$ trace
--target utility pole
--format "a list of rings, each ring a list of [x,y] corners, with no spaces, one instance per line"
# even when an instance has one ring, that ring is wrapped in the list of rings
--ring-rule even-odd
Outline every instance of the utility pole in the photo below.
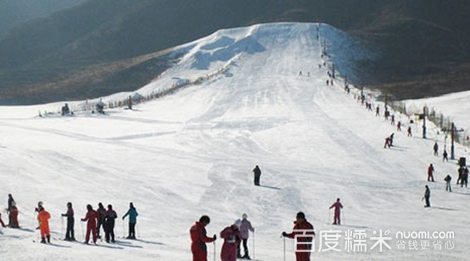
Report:
[[[451,160],[454,160],[455,159],[454,150],[454,133],[455,129],[454,131],[455,128],[454,123],[452,123],[451,128],[452,129],[451,132]]]
[[[423,109],[423,127],[422,125],[423,131],[423,139],[426,139],[426,106],[424,106]]]

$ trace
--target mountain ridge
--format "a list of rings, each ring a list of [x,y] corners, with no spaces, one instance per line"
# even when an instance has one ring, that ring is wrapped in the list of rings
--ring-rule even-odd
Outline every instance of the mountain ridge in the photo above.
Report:
[[[69,9],[15,30],[0,43],[0,104],[27,103],[22,92],[36,93],[34,99],[40,102],[46,102],[58,99],[80,99],[91,94],[99,96],[122,90],[135,90],[158,75],[165,67],[153,71],[147,67],[143,69],[146,73],[138,73],[141,68],[131,71],[115,71],[114,79],[130,79],[121,85],[118,80],[105,82],[89,87],[79,83],[65,83],[60,92],[50,91],[43,86],[53,85],[65,78],[76,78],[86,67],[90,68],[154,53],[201,38],[223,28],[231,28],[263,23],[284,21],[303,22],[317,21],[330,24],[370,43],[369,48],[374,49],[380,54],[375,61],[360,64],[363,74],[356,84],[379,89],[401,98],[416,98],[466,90],[470,60],[469,55],[470,37],[464,33],[469,18],[459,16],[449,17],[453,13],[464,14],[470,5],[464,1],[459,1],[454,5],[448,5],[435,1],[418,1],[411,3],[407,1],[294,1],[276,1],[259,0],[248,2],[216,1],[190,2],[183,5],[183,1],[120,1],[117,5],[108,0],[88,1],[77,7]],[[84,76],[83,83],[94,81]],[[439,14],[447,18],[439,20]],[[454,84],[455,79],[460,79]]]

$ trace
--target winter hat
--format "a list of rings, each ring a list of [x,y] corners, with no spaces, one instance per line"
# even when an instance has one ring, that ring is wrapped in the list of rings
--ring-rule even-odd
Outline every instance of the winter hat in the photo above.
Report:
[[[302,212],[298,212],[296,216],[296,218],[300,218],[305,219],[305,214]]]
[[[234,223],[233,225],[237,226],[239,229],[241,227],[241,223],[242,223],[240,219],[237,219]]]
[[[210,223],[210,219],[209,216],[205,215],[203,215],[199,220],[199,222],[208,224]]]
[[[246,213],[243,213],[242,216],[243,219],[247,219],[247,217],[248,217]]]

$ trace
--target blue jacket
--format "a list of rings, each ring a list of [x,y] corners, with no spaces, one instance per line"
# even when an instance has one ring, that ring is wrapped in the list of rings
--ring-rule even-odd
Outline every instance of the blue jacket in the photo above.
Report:
[[[135,208],[130,208],[127,212],[123,217],[123,219],[127,216],[129,215],[129,223],[136,223],[136,221],[138,214]]]

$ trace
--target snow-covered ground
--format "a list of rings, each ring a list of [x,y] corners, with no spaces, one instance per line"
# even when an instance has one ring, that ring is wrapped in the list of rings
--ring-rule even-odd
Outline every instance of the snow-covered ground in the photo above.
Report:
[[[445,191],[444,177],[449,173],[457,181],[456,160],[445,162],[433,155],[432,146],[436,140],[444,148],[444,137],[428,122],[428,139],[421,138],[421,122],[412,123],[413,137],[407,137],[408,117],[396,113],[396,121],[403,121],[403,132],[359,103],[354,95],[345,93],[341,79],[335,79],[335,86],[326,86],[328,68],[317,65],[331,62],[321,57],[322,41],[327,43],[329,53],[343,75],[348,73],[350,59],[366,59],[370,54],[356,41],[328,25],[321,25],[317,39],[318,24],[284,23],[261,25],[220,31],[206,38],[183,46],[187,52],[179,64],[139,91],[145,93],[165,88],[182,79],[190,80],[210,74],[215,75],[198,85],[191,85],[167,96],[134,106],[133,111],[122,108],[110,109],[103,115],[81,112],[65,117],[37,117],[38,111],[55,110],[58,104],[18,107],[0,107],[0,176],[0,191],[4,198],[0,207],[5,210],[8,193],[12,193],[20,210],[19,218],[21,229],[0,229],[0,260],[157,260],[170,261],[191,260],[189,227],[205,213],[213,219],[207,228],[209,235],[217,234],[246,212],[256,230],[249,242],[252,258],[270,261],[283,259],[290,261],[295,260],[293,240],[279,238],[283,231],[291,231],[296,213],[303,210],[317,232],[312,260],[468,260],[469,212],[467,208],[470,190],[455,186],[452,194]],[[139,212],[137,232],[138,240],[124,240],[127,224],[119,219],[116,226],[117,244],[98,243],[97,247],[62,241],[66,221],[60,217],[69,201],[74,204],[76,222],[75,235],[82,243],[84,224],[78,220],[85,216],[86,205],[112,204],[120,217],[127,211],[129,202],[133,202]],[[444,114],[452,116],[463,126],[470,126],[469,115],[457,113],[469,100],[469,93],[463,93],[450,103],[446,97],[415,102],[436,105]],[[52,245],[39,244],[34,209],[39,200],[51,214]],[[331,226],[332,214],[328,209],[338,196],[344,204],[343,226]],[[218,259],[222,242],[218,239],[215,245],[209,244],[208,260]],[[422,198],[425,184],[431,187],[431,208],[423,208]],[[262,170],[261,187],[254,186],[252,169],[258,164]],[[436,168],[436,182],[428,184],[426,170],[431,162]],[[383,149],[385,137],[395,132],[394,148]],[[465,147],[456,144],[456,158],[469,156]],[[398,238],[400,232],[411,233],[412,238]],[[382,104],[372,100],[374,107]]]

